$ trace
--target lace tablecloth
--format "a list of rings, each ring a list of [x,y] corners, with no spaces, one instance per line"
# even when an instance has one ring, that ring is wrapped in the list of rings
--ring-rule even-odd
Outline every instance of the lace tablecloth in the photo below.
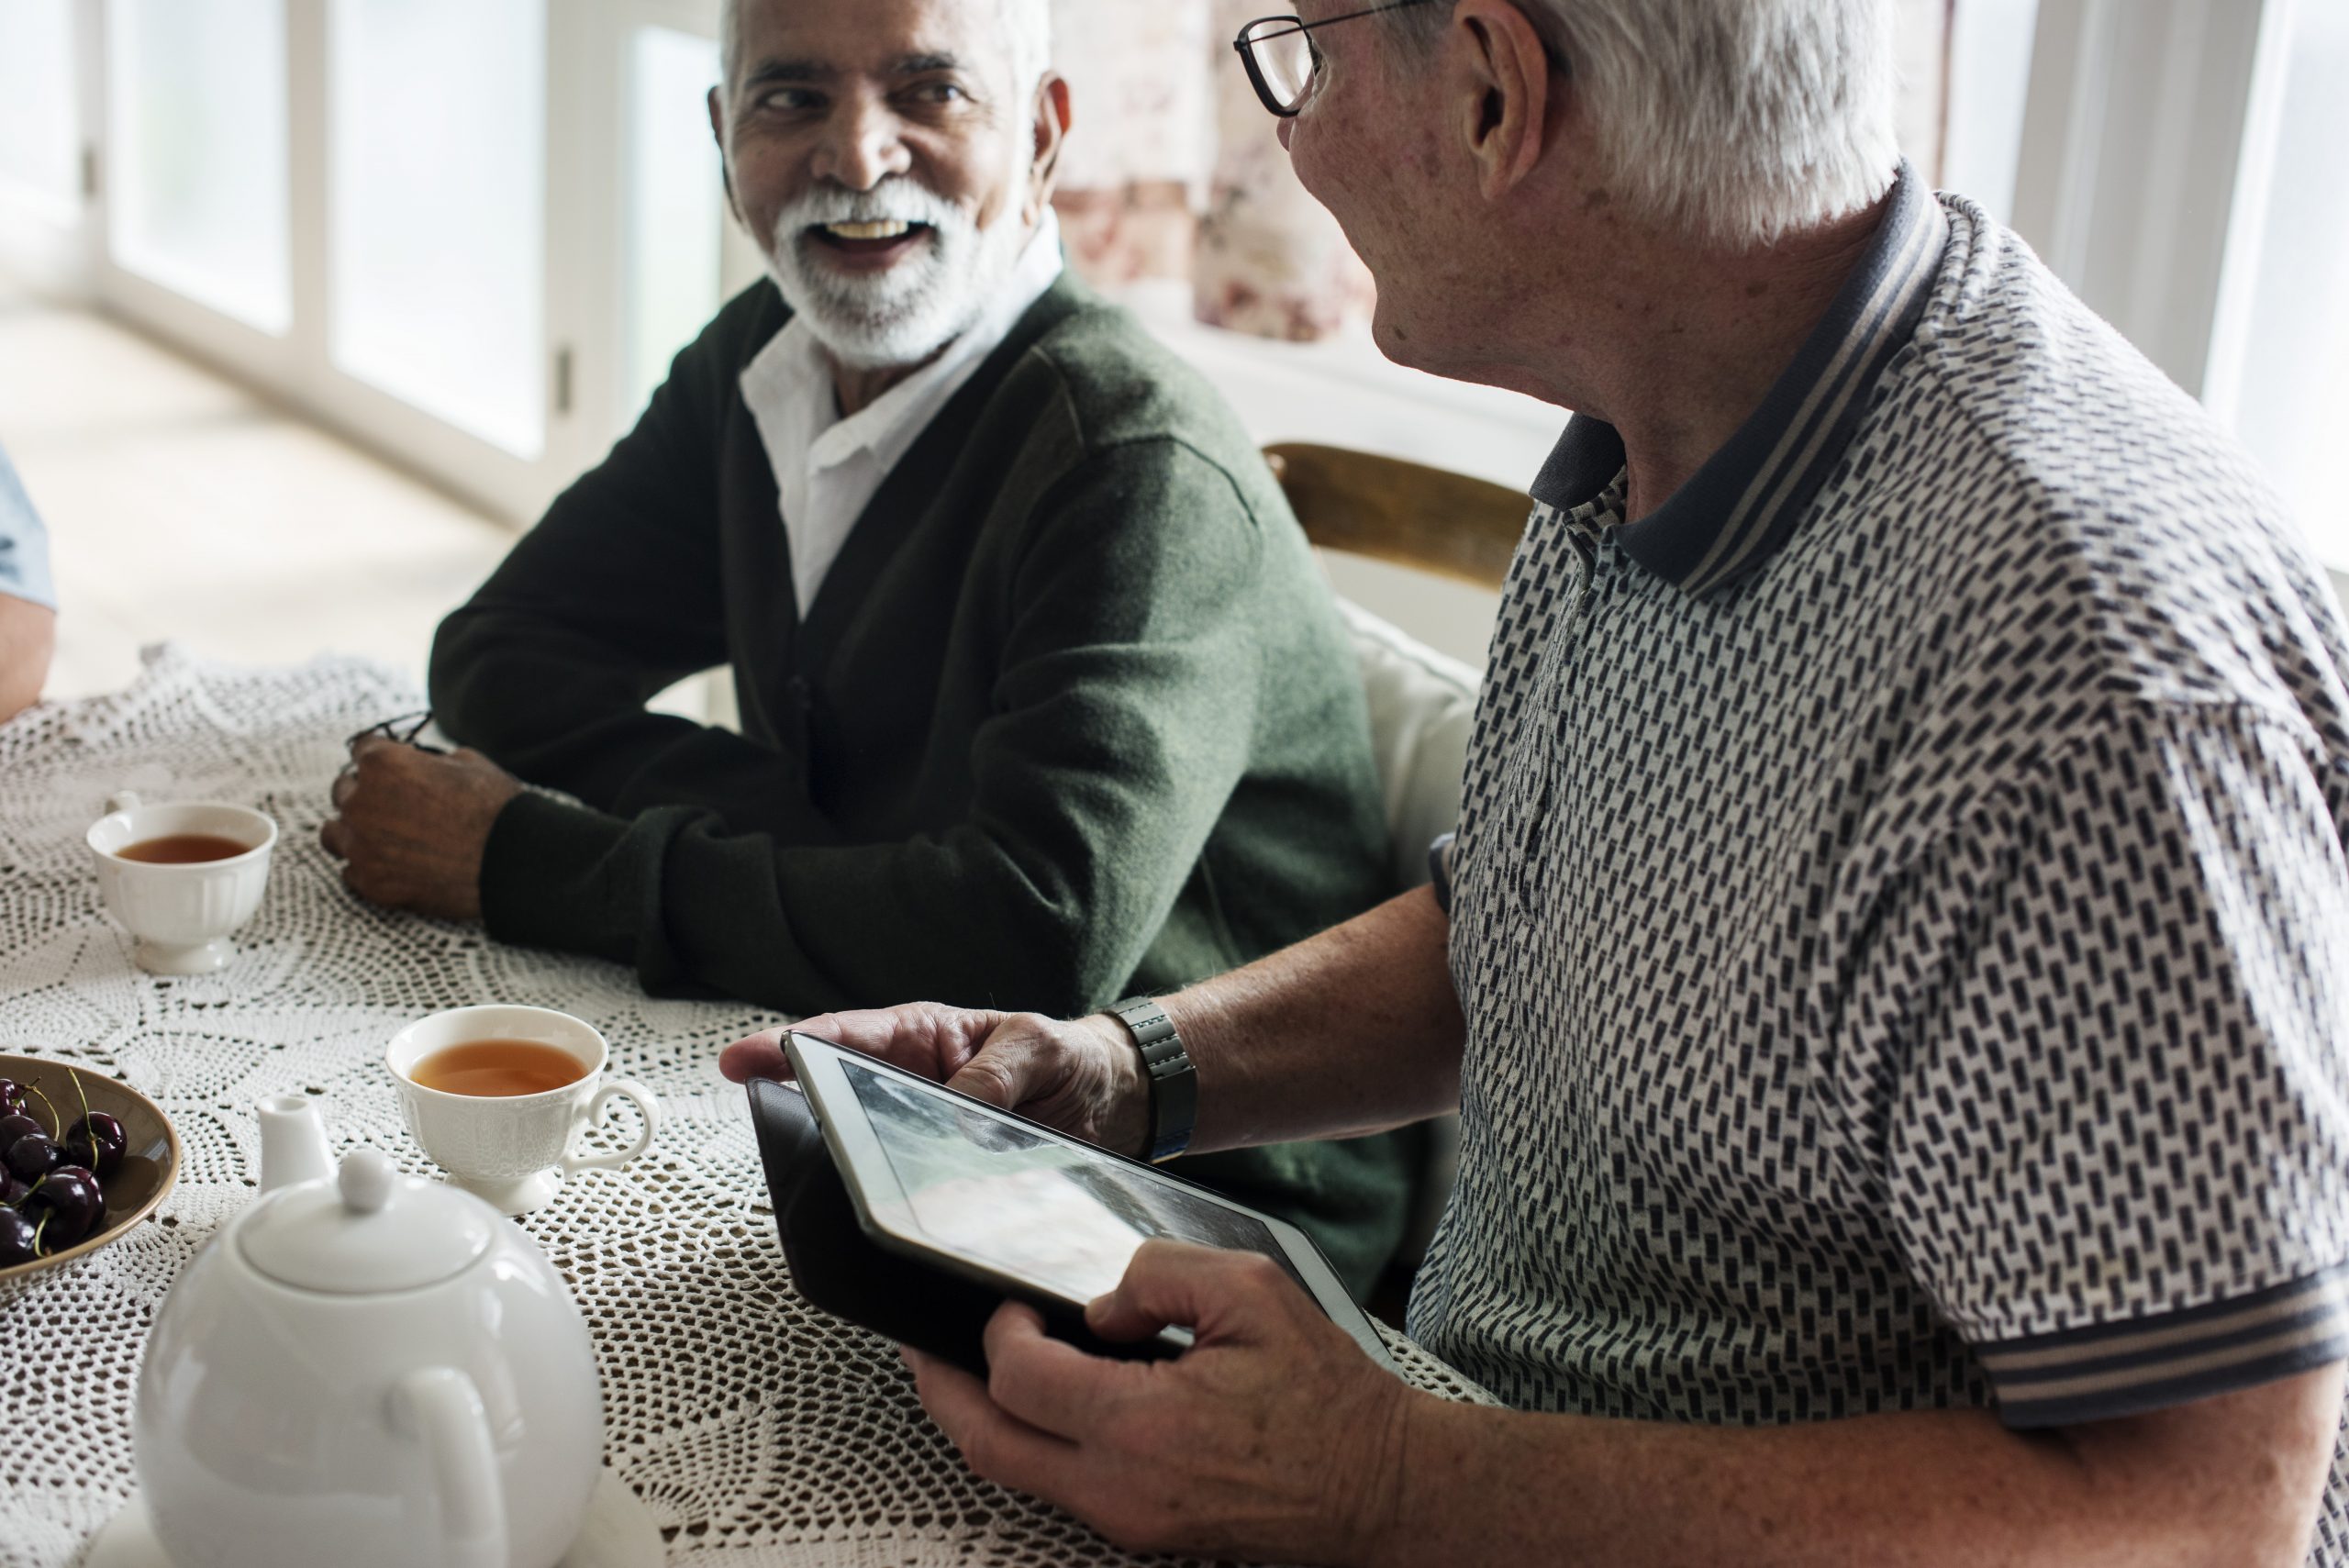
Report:
[[[773,1020],[739,1005],[651,1000],[620,966],[495,945],[476,929],[381,911],[350,896],[316,840],[344,736],[422,704],[414,689],[383,666],[331,657],[292,670],[242,671],[204,664],[167,646],[123,694],[35,709],[0,728],[0,1051],[68,1059],[129,1082],[162,1105],[184,1143],[181,1180],[158,1215],[116,1243],[0,1293],[0,1568],[60,1568],[131,1492],[131,1397],[152,1313],[192,1252],[251,1195],[258,1149],[253,1102],[289,1090],[321,1095],[336,1150],[368,1141],[417,1173],[431,1169],[403,1131],[380,1051],[401,1022],[445,1007],[491,1001],[541,1005],[584,1018],[609,1040],[615,1069],[660,1093],[669,1118],[655,1149],[626,1172],[576,1177],[526,1226],[571,1282],[596,1338],[607,1415],[607,1459],[664,1528],[672,1563],[1074,1565],[1126,1560],[1070,1518],[975,1479],[926,1419],[891,1347],[804,1304],[786,1276],[740,1095],[714,1072],[720,1046]],[[128,937],[104,914],[82,836],[109,793],[128,786],[159,799],[225,799],[266,810],[282,828],[266,897],[229,968],[210,978],[161,979],[133,966]],[[1480,1396],[1448,1370],[1400,1340],[1396,1356],[1417,1384],[1459,1397]]]

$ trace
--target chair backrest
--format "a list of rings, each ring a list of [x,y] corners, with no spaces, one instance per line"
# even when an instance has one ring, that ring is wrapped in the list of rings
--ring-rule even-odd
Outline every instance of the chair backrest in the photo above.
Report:
[[[1499,588],[1532,504],[1524,493],[1471,477],[1380,455],[1310,444],[1276,444],[1264,450],[1310,542],[1323,548],[1384,560],[1491,589]]]
[[[1338,604],[1352,637],[1368,706],[1373,752],[1379,774],[1388,833],[1391,873],[1397,889],[1409,889],[1431,880],[1427,851],[1433,840],[1453,828],[1458,819],[1466,751],[1479,682],[1475,670],[1416,641],[1367,609],[1341,597]]]
[[[1321,446],[1297,444],[1268,447],[1264,453],[1310,540],[1319,547],[1380,559],[1488,588],[1498,587],[1531,504],[1527,496],[1499,485],[1387,457]],[[1391,869],[1400,888],[1427,882],[1426,851],[1431,841],[1455,823],[1478,677],[1471,668],[1426,647],[1370,612],[1341,598],[1369,702],[1373,745],[1383,787],[1390,838]]]

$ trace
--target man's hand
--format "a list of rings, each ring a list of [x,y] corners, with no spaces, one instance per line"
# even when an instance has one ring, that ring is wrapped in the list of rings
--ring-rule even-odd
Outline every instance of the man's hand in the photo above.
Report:
[[[353,744],[351,763],[337,777],[330,794],[338,814],[321,828],[320,844],[345,862],[343,882],[371,902],[449,919],[477,919],[481,913],[479,879],[486,841],[498,813],[522,788],[515,779],[478,752],[463,749],[444,756],[371,734]]]
[[[1148,1090],[1137,1048],[1120,1023],[1105,1016],[1062,1021],[1036,1015],[963,1010],[928,1002],[884,1009],[835,1012],[807,1018],[796,1030],[877,1057],[976,1098],[1119,1152],[1139,1155],[1148,1136]],[[779,1029],[753,1035],[725,1049],[720,1069],[734,1083],[790,1076]]]
[[[1136,1363],[1095,1358],[1046,1335],[1034,1309],[1011,1302],[997,1311],[985,1336],[990,1373],[985,1384],[943,1362],[907,1350],[923,1405],[980,1476],[1061,1506],[1123,1548],[1281,1561],[1360,1561],[1370,1555],[1397,1502],[1412,1410],[1428,1399],[1377,1366],[1270,1259],[1154,1240],[1138,1251],[1119,1287],[1087,1308],[1088,1325],[1108,1339],[1134,1341],[1174,1323],[1193,1328],[1197,1343],[1177,1361]]]

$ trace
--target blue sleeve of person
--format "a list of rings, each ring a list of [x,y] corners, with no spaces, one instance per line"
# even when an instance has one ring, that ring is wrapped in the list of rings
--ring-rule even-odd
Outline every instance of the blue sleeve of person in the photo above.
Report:
[[[47,533],[5,450],[0,450],[0,593],[54,608],[56,601],[50,563]]]

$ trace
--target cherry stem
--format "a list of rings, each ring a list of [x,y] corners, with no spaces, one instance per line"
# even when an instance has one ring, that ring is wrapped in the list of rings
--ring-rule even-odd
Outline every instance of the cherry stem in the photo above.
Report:
[[[61,1119],[53,1103],[36,1084],[27,1082],[22,1085],[28,1092],[39,1098],[50,1116],[53,1130],[50,1135],[54,1141],[62,1141],[62,1124]]]

